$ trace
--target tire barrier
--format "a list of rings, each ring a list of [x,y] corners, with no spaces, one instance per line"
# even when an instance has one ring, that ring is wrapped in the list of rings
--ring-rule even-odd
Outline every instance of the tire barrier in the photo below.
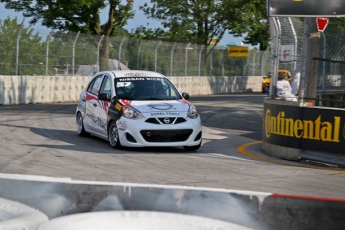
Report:
[[[0,198],[0,230],[36,230],[39,225],[43,223],[48,221],[48,217],[46,215],[39,211],[26,205],[13,201],[6,199]]]
[[[207,229],[218,230],[249,230],[249,228],[226,222],[203,217],[181,214],[160,212],[140,211],[110,211],[106,212],[95,212],[78,214],[74,214],[54,219],[42,224],[37,230],[95,230],[93,229],[102,230],[116,229],[129,230],[203,230]]]
[[[293,229],[345,229],[345,220],[343,216],[345,209],[345,199],[338,199],[266,193],[247,191],[176,186],[165,186],[140,184],[74,181],[70,179],[13,175],[0,174],[0,197],[9,200],[14,200],[28,206],[33,207],[46,215],[50,219],[40,226],[41,230],[50,223],[54,224],[57,219],[70,216],[77,214],[89,213],[86,219],[93,218],[96,212],[115,212],[119,213],[124,212],[126,217],[128,211],[134,211],[138,216],[142,212],[153,212],[188,215],[224,222],[245,228],[269,230],[278,229],[282,230]],[[151,213],[159,219],[161,214]],[[207,229],[222,229],[220,228],[203,228]],[[61,220],[70,220],[68,217]],[[101,217],[95,216],[96,219]]]

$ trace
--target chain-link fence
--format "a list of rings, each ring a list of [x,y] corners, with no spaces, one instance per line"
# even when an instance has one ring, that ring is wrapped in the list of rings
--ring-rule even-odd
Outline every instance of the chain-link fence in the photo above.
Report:
[[[290,71],[293,77],[296,72],[301,72],[304,66],[303,57],[308,47],[303,45],[304,39],[305,18],[276,17],[271,17],[269,21],[270,25],[271,45],[271,71],[277,73],[278,69],[285,69]],[[341,29],[336,29],[328,26],[324,32],[320,32],[320,38],[317,48],[319,49],[318,56],[312,57],[313,60],[317,61],[317,74],[316,89],[318,93],[341,92],[345,92],[345,45],[345,31]],[[271,81],[271,84],[275,86],[277,74]],[[330,22],[335,19],[329,18]],[[304,85],[308,86],[308,82]]]
[[[36,30],[15,25],[0,27],[0,75],[93,75],[99,68],[101,61],[108,61],[108,69],[112,70],[124,68],[156,71],[168,76],[261,76],[266,75],[270,68],[270,53],[250,48],[248,57],[228,57],[228,47],[219,45],[213,46],[168,42],[163,42],[159,40],[142,40],[131,37],[109,37],[109,51],[103,46],[104,36],[94,36],[78,33],[64,33],[60,31],[34,31]],[[101,55],[107,51],[110,55]]]

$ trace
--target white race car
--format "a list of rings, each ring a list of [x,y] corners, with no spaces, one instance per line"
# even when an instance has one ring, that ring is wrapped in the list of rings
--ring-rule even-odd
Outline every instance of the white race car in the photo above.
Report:
[[[127,70],[117,70],[99,72],[92,77],[85,90],[80,95],[80,99],[76,111],[76,119],[77,131],[80,136],[94,135],[107,140],[113,148],[119,148],[122,146],[133,147],[156,146],[154,147],[182,146],[187,150],[193,151],[200,148],[202,140],[202,127],[200,117],[195,106],[188,101],[189,97],[188,93],[184,93],[180,94],[173,84],[164,75],[150,71]]]

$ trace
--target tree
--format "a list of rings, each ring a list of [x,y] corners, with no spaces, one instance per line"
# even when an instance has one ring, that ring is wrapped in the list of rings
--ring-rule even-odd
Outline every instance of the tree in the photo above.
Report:
[[[132,18],[134,14],[132,10],[133,4],[132,0],[127,0],[126,4],[121,4],[122,0],[72,0],[42,0],[38,1],[32,0],[19,1],[5,0],[0,0],[0,2],[5,3],[5,9],[13,9],[16,11],[23,12],[23,16],[32,18],[29,23],[35,24],[42,19],[42,25],[46,27],[63,31],[71,31],[84,33],[92,35],[104,35],[104,39],[102,41],[100,52],[100,69],[104,70],[108,69],[109,45],[109,36],[117,34],[118,29],[122,28],[126,24],[128,19]],[[100,15],[100,11],[105,8],[109,8],[107,22],[101,25]],[[99,41],[95,41],[95,45],[97,45]]]
[[[20,75],[42,75],[44,71],[43,63],[45,62],[45,56],[40,55],[38,54],[44,53],[45,49],[44,43],[43,43],[41,38],[38,33],[34,34],[34,29],[30,27],[24,27],[23,23],[19,24],[17,18],[13,19],[8,18],[3,21],[0,20],[0,62],[1,74],[6,75],[15,75],[16,73]]]
[[[177,0],[173,1],[169,0],[151,0],[151,4],[149,6],[146,2],[143,6],[139,7],[148,17],[160,21],[163,28],[159,28],[155,31],[151,30],[146,30],[142,27],[138,28],[135,33],[139,36],[146,38],[151,38],[155,36],[159,36],[164,40],[169,41],[189,43],[208,46],[210,44],[212,39],[216,39],[217,44],[227,30],[231,28],[232,24],[241,12],[239,10],[247,0],[233,1],[235,0]],[[203,56],[205,61],[212,50],[213,49],[208,49],[208,53]]]
[[[180,42],[188,42],[203,45],[209,45],[212,38],[217,37],[218,41],[222,38],[227,29],[231,28],[232,21],[236,20],[239,13],[237,9],[243,5],[246,0],[241,1],[225,0],[177,0],[173,1],[169,0],[151,0],[151,4],[150,6],[146,3],[139,8],[150,18],[156,19],[161,22],[162,25],[165,32],[165,38],[171,41]]]
[[[255,45],[259,44],[259,50],[267,50],[269,46],[270,33],[269,32],[269,24],[267,14],[266,4],[266,0],[249,0],[242,6],[241,11],[242,13],[236,19],[233,23],[231,29],[229,33],[240,37],[246,34],[243,43],[248,44]]]

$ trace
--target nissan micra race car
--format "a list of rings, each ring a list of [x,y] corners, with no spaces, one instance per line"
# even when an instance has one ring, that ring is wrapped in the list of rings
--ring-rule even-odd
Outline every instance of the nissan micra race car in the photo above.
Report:
[[[91,134],[109,141],[110,145],[114,148],[120,148],[121,146],[134,147],[155,147],[182,146],[187,150],[192,151],[196,150],[201,146],[202,138],[202,127],[200,117],[195,106],[188,101],[189,97],[189,93],[184,93],[180,94],[173,84],[163,75],[155,72],[134,70],[116,70],[100,72],[94,75],[89,82],[85,90],[80,95],[80,99],[76,111],[76,120],[77,132],[79,136],[86,136]]]

